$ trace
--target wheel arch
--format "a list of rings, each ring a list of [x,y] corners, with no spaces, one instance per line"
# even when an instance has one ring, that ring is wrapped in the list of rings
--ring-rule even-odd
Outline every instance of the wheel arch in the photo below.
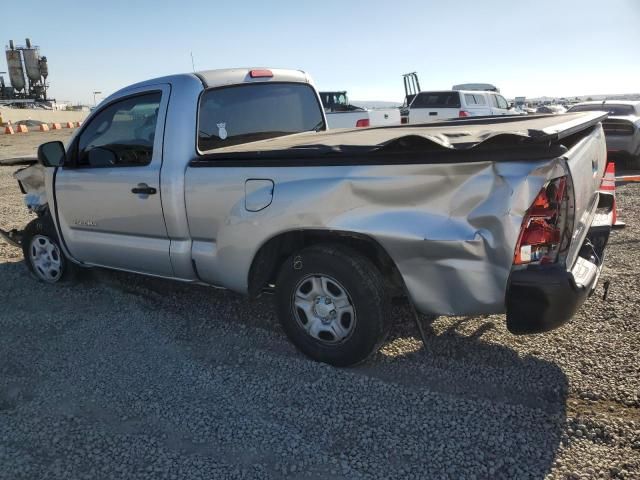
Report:
[[[378,269],[382,275],[393,296],[402,296],[405,291],[404,281],[394,261],[382,245],[369,235],[350,231],[315,229],[304,229],[302,230],[292,230],[279,233],[271,237],[260,246],[252,260],[248,275],[248,292],[250,296],[255,297],[269,285],[274,284],[281,266],[286,259],[301,249],[316,245],[327,244],[343,246],[358,251],[369,259]]]

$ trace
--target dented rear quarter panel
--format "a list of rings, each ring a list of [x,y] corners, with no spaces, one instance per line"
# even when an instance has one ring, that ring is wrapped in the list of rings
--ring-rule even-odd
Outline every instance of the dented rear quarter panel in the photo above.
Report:
[[[248,273],[255,254],[265,242],[281,233],[295,230],[318,229],[354,232],[370,237],[379,243],[393,259],[403,278],[412,301],[420,311],[440,315],[497,313],[505,311],[504,298],[520,227],[525,213],[544,184],[550,179],[566,174],[566,162],[561,158],[533,161],[365,166],[233,167],[188,168],[186,172],[186,207],[193,244],[193,257],[201,280],[242,292],[248,290]],[[269,206],[257,212],[249,212],[245,207],[245,182],[250,179],[268,179],[273,181],[273,199]]]

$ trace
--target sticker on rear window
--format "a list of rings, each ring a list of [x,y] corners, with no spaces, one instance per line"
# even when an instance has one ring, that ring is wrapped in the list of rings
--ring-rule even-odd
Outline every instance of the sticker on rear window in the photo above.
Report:
[[[217,124],[218,130],[218,137],[222,140],[226,139],[228,135],[227,132],[226,128],[226,124],[224,121],[223,123],[219,123]]]

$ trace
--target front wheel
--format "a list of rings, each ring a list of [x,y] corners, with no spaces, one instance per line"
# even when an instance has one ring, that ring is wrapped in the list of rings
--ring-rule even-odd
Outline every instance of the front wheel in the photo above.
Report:
[[[47,283],[56,283],[73,279],[77,272],[78,268],[64,257],[52,220],[46,215],[33,220],[26,226],[22,239],[22,245],[25,261],[30,272],[40,281]]]
[[[367,258],[355,251],[341,246],[314,246],[301,251],[287,260],[280,271],[276,286],[276,298],[278,314],[284,331],[297,348],[313,359],[336,366],[350,366],[364,361],[377,350],[386,337],[390,328],[389,303],[380,272]]]

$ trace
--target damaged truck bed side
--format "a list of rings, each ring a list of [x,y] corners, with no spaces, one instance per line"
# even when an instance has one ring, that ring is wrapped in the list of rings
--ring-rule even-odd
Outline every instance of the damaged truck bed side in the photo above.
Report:
[[[433,315],[507,314],[507,327],[514,333],[539,333],[565,323],[597,285],[611,224],[611,198],[598,191],[607,159],[600,112],[552,116],[483,118],[420,125],[327,131],[320,102],[308,75],[297,71],[240,69],[178,75],[136,84],[112,95],[87,120],[65,149],[54,142],[39,147],[40,160],[43,172],[45,192],[32,191],[30,206],[40,216],[23,231],[21,242],[28,265],[39,279],[55,283],[80,266],[98,266],[219,286],[250,295],[273,289],[281,325],[294,344],[313,359],[347,366],[362,361],[378,348],[390,328],[389,301],[392,296],[406,295],[420,312]]]

